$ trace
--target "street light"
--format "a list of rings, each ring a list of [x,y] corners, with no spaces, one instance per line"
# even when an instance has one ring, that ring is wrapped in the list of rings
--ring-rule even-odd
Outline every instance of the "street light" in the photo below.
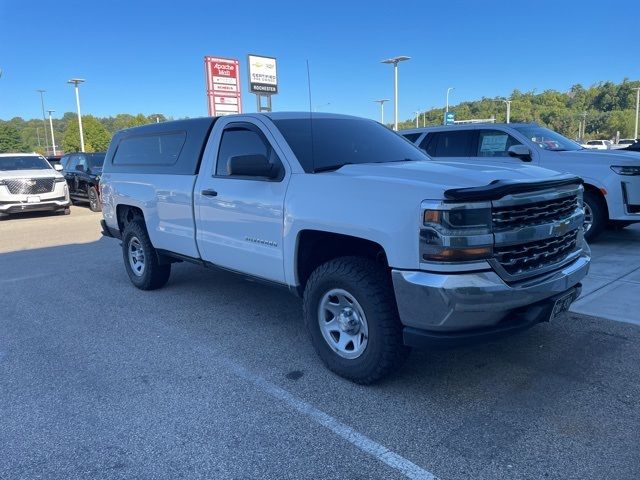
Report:
[[[45,111],[44,104],[43,95],[46,91],[47,90],[37,89],[39,90],[35,90],[40,93],[41,100],[42,114],[43,123],[45,136],[45,155],[48,149],[48,141],[46,129],[46,124]]]
[[[84,144],[82,124],[80,106],[79,94],[79,90],[78,85],[86,80],[82,79],[75,78],[71,79],[66,82],[74,85],[75,89],[76,102],[77,106],[77,111],[79,130],[81,152],[84,152]]]
[[[447,87],[446,98],[446,107],[445,112],[446,114],[449,110],[449,97],[450,91],[454,90],[456,88],[454,87],[449,87],[448,89]]]
[[[638,141],[638,127],[639,123],[640,105],[640,87],[635,87],[637,88],[632,89],[636,91],[636,114],[635,125],[634,136],[634,140]]]
[[[399,62],[408,60],[412,57],[404,56],[398,56],[396,57],[390,58],[382,61],[381,63],[390,64],[394,64],[394,130],[398,131],[398,64]]]
[[[48,110],[50,128],[52,143],[52,148],[54,157],[57,154],[55,140],[52,122],[52,116],[51,114],[56,111],[54,110]]]
[[[379,103],[380,104],[381,112],[381,121],[380,121],[384,126],[384,103],[389,101],[389,99],[377,99],[379,100],[374,100],[375,103]]]
[[[420,110],[416,110],[418,111],[415,111],[416,117],[416,128],[419,128],[419,124],[420,112],[421,114]]]
[[[505,99],[501,100],[506,104],[506,109],[507,107],[506,114],[506,123],[510,123],[510,119],[511,103],[513,101],[509,100],[503,100]]]

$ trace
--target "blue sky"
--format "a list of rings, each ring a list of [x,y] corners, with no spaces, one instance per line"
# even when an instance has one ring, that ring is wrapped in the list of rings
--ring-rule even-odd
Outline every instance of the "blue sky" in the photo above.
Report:
[[[76,76],[87,80],[81,88],[82,113],[106,116],[121,113],[161,113],[176,117],[206,115],[203,66],[203,55],[214,55],[241,59],[244,111],[256,111],[255,97],[247,92],[246,53],[278,57],[279,94],[273,98],[274,110],[307,110],[309,106],[305,60],[310,62],[313,106],[323,110],[379,119],[379,108],[374,98],[393,98],[393,68],[379,61],[394,55],[409,55],[413,59],[400,65],[400,119],[410,118],[415,110],[444,105],[446,88],[453,85],[452,102],[507,95],[515,88],[522,90],[568,89],[574,82],[588,85],[603,80],[640,79],[637,1],[605,2],[548,0],[529,2],[516,0],[367,2],[333,1],[170,1],[50,1],[0,0],[0,119],[16,117],[35,118],[41,116],[38,88],[46,89],[45,106],[58,112],[75,111],[75,100],[68,79]],[[392,103],[386,104],[386,122],[392,121]]]

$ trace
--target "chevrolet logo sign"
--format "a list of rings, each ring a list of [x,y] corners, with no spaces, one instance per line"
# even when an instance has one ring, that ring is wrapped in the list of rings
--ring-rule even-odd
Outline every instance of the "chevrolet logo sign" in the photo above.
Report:
[[[27,180],[26,182],[27,186],[32,187],[36,185],[36,181],[34,180]]]
[[[570,222],[567,220],[554,224],[552,228],[552,232],[551,233],[555,236],[561,236],[566,234],[570,229]]]

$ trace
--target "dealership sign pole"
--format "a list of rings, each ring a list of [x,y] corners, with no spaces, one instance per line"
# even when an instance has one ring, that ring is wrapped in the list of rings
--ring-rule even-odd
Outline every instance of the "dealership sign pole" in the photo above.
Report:
[[[205,68],[206,90],[208,109],[209,116],[219,116],[242,113],[241,92],[238,60],[216,57],[204,56]]]
[[[257,100],[257,112],[268,111],[272,111],[271,96],[278,93],[276,58],[250,54],[247,56],[248,62],[249,82],[250,92],[256,94]],[[267,106],[262,106],[262,100],[265,96],[267,100]]]

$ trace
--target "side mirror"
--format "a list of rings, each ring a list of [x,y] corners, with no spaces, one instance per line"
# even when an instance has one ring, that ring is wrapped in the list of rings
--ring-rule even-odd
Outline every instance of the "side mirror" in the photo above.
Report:
[[[531,150],[524,145],[512,145],[507,152],[509,156],[518,158],[523,161],[528,162],[532,162],[531,154]]]
[[[59,172],[63,171],[63,166],[61,164],[57,163],[53,165],[54,169]]]
[[[264,177],[270,179],[274,179],[278,177],[280,173],[278,166],[269,162],[266,156],[258,154],[253,155],[241,155],[232,157],[229,159],[227,167],[229,175],[256,177]]]

